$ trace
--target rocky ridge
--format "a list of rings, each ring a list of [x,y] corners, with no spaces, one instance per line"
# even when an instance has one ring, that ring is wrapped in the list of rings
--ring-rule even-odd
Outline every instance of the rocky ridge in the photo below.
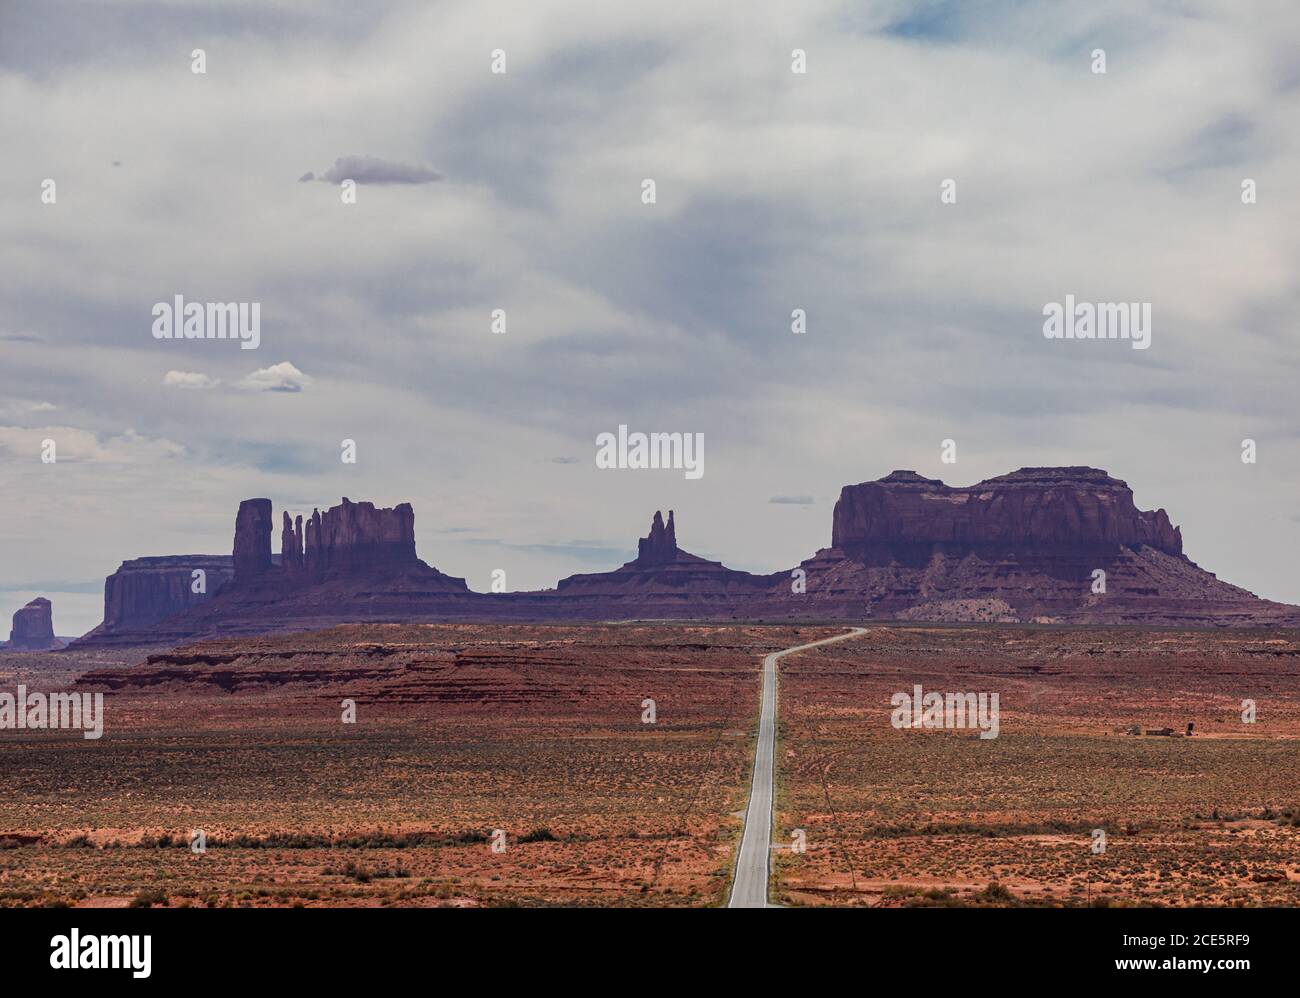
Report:
[[[906,470],[842,489],[832,517],[831,544],[790,571],[754,576],[678,548],[675,514],[655,512],[647,535],[638,540],[637,557],[613,571],[567,576],[551,590],[494,594],[471,592],[463,581],[432,568],[416,556],[413,507],[406,503],[387,509],[349,500],[306,518],[282,513],[279,557],[271,556],[272,511],[269,499],[245,500],[236,517],[232,578],[210,599],[140,630],[141,643],[176,643],[199,636],[316,629],[344,622],[528,621],[666,619],[739,620],[855,620],[870,619],[1207,626],[1300,626],[1300,608],[1263,600],[1204,571],[1183,554],[1181,533],[1163,509],[1140,511],[1127,484],[1096,468],[1026,468],[966,487],[953,487]]]

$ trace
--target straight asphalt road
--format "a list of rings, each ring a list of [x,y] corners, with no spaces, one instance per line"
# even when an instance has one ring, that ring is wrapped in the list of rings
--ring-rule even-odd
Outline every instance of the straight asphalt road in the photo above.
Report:
[[[769,654],[764,660],[759,731],[755,752],[751,790],[728,908],[755,908],[768,907],[769,881],[773,803],[777,663],[782,657],[830,643],[841,641],[867,633],[867,628],[852,628],[850,632]]]

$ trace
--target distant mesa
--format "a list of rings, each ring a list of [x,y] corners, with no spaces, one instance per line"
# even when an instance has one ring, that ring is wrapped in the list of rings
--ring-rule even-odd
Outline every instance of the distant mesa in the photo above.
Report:
[[[200,604],[233,578],[233,558],[229,555],[194,554],[137,558],[123,562],[116,571],[105,579],[103,623],[76,642],[100,645],[136,644],[149,636],[151,629],[166,619]],[[202,571],[202,586],[196,585],[195,571]]]
[[[367,622],[630,620],[639,619],[761,620],[909,620],[1209,626],[1300,626],[1300,608],[1263,600],[1204,571],[1183,554],[1181,533],[1164,510],[1139,510],[1126,483],[1090,467],[1023,468],[964,488],[904,470],[842,489],[832,515],[831,544],[791,570],[756,576],[695,555],[678,546],[676,514],[656,512],[633,560],[606,572],[573,575],[559,581],[554,590],[481,594],[423,562],[416,553],[413,507],[407,502],[388,509],[350,500],[311,515],[281,513],[278,556],[271,553],[275,522],[270,499],[247,499],[238,506],[232,556],[181,556],[125,562],[106,584],[105,623],[76,643],[174,643],[200,636],[249,634]],[[215,584],[204,597],[186,593],[190,569],[202,562]]]
[[[272,555],[273,509],[269,498],[242,500],[236,514],[232,555],[222,560],[229,574],[200,601],[155,622],[97,628],[74,643],[80,648],[111,644],[171,644],[198,635],[263,633],[276,630],[308,630],[331,626],[339,620],[398,622],[416,619],[446,619],[457,614],[464,598],[486,598],[470,592],[463,579],[448,576],[418,559],[415,549],[413,508],[405,502],[393,508],[379,508],[370,502],[355,503],[345,497],[339,505],[305,518],[282,513],[280,555]]]
[[[452,580],[428,568],[415,556],[413,512],[408,503],[389,511],[343,498],[341,506],[292,519],[284,512],[280,556],[272,555],[273,512],[270,499],[258,498],[241,501],[236,517],[232,555],[177,555],[127,560],[105,581],[104,622],[74,643],[79,647],[165,643],[201,630],[226,631],[237,606],[251,612],[253,630],[267,629],[261,615],[283,596],[298,593],[306,585],[323,585],[332,580],[403,567],[424,575],[422,585],[434,592],[465,587],[462,580]],[[202,586],[196,585],[196,572],[202,572]],[[217,609],[206,607],[216,600]]]
[[[259,586],[267,583],[320,584],[330,580],[410,572],[425,575],[425,582],[446,584],[450,588],[467,590],[463,582],[433,570],[418,558],[415,545],[413,508],[406,502],[391,508],[378,508],[371,502],[354,503],[345,496],[340,504],[322,512],[315,508],[308,519],[282,512],[279,560],[274,560],[271,552],[272,506],[270,499],[252,499],[241,502],[236,520],[233,556],[235,587]]]
[[[1083,467],[1027,468],[959,489],[908,471],[896,471],[878,481],[843,487],[833,515],[832,547],[906,549],[912,546],[949,546],[952,551],[976,550],[983,547],[1073,551],[1148,546],[1177,557],[1182,553],[1182,538],[1163,509],[1152,512],[1137,511],[1129,486],[1097,469]]]
[[[63,648],[63,642],[55,637],[52,621],[52,605],[49,599],[38,596],[13,614],[12,627],[7,648],[11,650],[42,651]]]
[[[828,616],[843,616],[855,610],[876,618],[942,621],[995,620],[1005,621],[1192,626],[1295,626],[1300,623],[1300,608],[1263,600],[1204,571],[1183,554],[1181,533],[1164,510],[1139,511],[1127,484],[1091,467],[1030,467],[959,489],[904,469],[876,481],[843,487],[833,513],[832,544],[801,565],[807,576],[807,610],[820,606]],[[1096,571],[1104,572],[1105,592],[1093,592]]]

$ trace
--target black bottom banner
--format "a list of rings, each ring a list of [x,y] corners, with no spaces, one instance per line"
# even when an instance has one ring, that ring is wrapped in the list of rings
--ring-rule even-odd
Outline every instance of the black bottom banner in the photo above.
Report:
[[[520,911],[374,910],[223,911],[13,909],[0,917],[0,947],[10,982],[48,976],[83,985],[112,980],[126,986],[290,981],[296,985],[398,982],[416,972],[480,973],[495,984],[515,973],[532,978],[543,968],[553,987],[558,978],[608,982],[651,973],[653,964],[686,960],[704,976],[714,966],[719,977],[746,976],[742,953],[761,953],[765,966],[779,955],[806,971],[851,970],[866,982],[952,982],[962,979],[962,970],[1009,979],[1050,973],[1054,982],[1074,984],[1128,978],[1185,983],[1194,977],[1225,987],[1262,972],[1272,979],[1286,972],[1295,931],[1295,913],[1289,909],[1245,910],[1232,909],[827,911],[738,916],[728,912],[601,911],[577,910]]]

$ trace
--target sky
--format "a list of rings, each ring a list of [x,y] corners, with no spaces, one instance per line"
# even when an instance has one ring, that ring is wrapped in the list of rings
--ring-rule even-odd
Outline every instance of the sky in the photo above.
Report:
[[[1300,5],[1219,0],[1096,0],[1090,3],[701,1],[639,5],[547,0],[387,3],[2,0],[0,33],[0,622],[35,594],[51,597],[57,634],[79,634],[99,622],[103,579],[125,558],[230,551],[237,502],[258,495],[295,514],[350,499],[413,504],[420,557],[483,591],[499,568],[514,591],[630,560],[656,509],[674,509],[682,548],[748,571],[786,570],[828,543],[838,489],[906,468],[960,486],[1031,465],[1092,465],[1130,483],[1139,507],[1167,509],[1193,561],[1265,597],[1300,603],[1300,444],[1297,440],[1297,311],[1300,289]],[[1046,339],[1042,309],[1065,299],[1151,303],[1151,342]],[[597,435],[629,430],[704,434],[705,474],[596,467]],[[179,295],[189,301],[260,303],[260,341],[154,338],[154,305]],[[356,464],[340,461],[342,440],[356,441]],[[791,332],[793,310],[805,310],[807,333]],[[1256,441],[1256,463],[1241,461],[1243,439]]]

